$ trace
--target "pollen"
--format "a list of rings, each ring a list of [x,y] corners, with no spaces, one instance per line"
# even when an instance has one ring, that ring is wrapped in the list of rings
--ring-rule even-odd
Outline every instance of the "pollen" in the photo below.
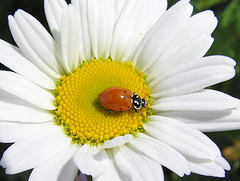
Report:
[[[131,134],[133,135],[139,132],[144,132],[143,124],[147,116],[151,111],[149,102],[147,107],[141,108],[141,113],[135,112],[133,108],[124,112],[111,112],[100,104],[98,100],[98,95],[104,90],[111,87],[120,87],[128,89],[150,102],[151,92],[145,81],[145,75],[137,70],[135,68],[131,62],[115,62],[110,59],[102,60],[93,59],[93,61],[85,62],[73,72],[67,75],[63,75],[58,81],[56,90],[54,92],[56,102],[55,119],[56,123],[64,128],[66,134],[72,138],[72,142],[85,144],[86,143],[101,144],[118,136],[122,136],[127,134]]]

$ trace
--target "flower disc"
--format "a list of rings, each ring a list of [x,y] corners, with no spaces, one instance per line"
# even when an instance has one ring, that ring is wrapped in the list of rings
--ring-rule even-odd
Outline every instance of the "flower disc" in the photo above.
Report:
[[[136,71],[130,62],[118,63],[108,59],[104,61],[95,59],[90,62],[86,62],[74,72],[68,75],[65,75],[60,78],[57,84],[57,88],[54,94],[56,98],[56,102],[57,108],[55,112],[56,122],[65,128],[66,134],[72,137],[73,142],[90,143],[103,143],[106,141],[118,136],[122,136],[128,134],[133,134],[140,131],[143,131],[143,124],[144,118],[149,111],[149,107],[140,109],[142,113],[137,113],[132,109],[125,112],[114,112],[112,113],[101,105],[98,100],[98,95],[104,90],[110,87],[120,87],[129,89],[148,101],[150,97],[150,91],[145,81],[143,73]]]

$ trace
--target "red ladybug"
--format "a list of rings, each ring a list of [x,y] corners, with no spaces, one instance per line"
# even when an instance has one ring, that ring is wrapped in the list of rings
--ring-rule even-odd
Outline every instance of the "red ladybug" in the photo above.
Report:
[[[131,109],[133,107],[136,113],[137,112],[138,114],[138,110],[142,108],[140,107],[145,107],[147,106],[147,102],[145,99],[141,99],[135,92],[133,93],[129,90],[124,88],[116,87],[112,87],[107,89],[106,89],[101,93],[98,95],[98,99],[101,105],[112,112],[115,111],[127,111]]]

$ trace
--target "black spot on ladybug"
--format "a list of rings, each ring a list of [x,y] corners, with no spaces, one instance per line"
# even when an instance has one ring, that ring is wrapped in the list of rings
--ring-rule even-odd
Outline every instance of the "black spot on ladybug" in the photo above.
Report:
[[[121,110],[122,110],[122,108],[118,109]]]

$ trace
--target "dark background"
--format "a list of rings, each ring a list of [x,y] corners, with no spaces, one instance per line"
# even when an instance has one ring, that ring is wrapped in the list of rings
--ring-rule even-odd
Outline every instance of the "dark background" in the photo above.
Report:
[[[217,85],[212,88],[229,94],[240,99],[240,9],[240,0],[192,0],[191,2],[195,8],[194,13],[209,9],[213,10],[219,21],[218,27],[213,34],[215,41],[208,53],[208,55],[215,55],[219,54],[229,56],[237,61],[236,72],[236,76],[231,80]],[[232,171],[228,171],[225,178],[216,178],[201,176],[194,174],[181,178],[166,169],[164,170],[165,174],[165,180],[168,181],[229,181],[240,181],[240,149],[236,146],[235,142],[240,140],[240,131],[227,131],[229,132],[207,133],[207,134],[219,147],[222,151],[228,146],[237,157],[229,161],[232,167]],[[7,16],[14,13],[17,9],[22,9],[33,15],[35,17],[48,29],[48,28],[44,13],[43,0],[0,0],[0,38],[13,44],[15,44],[11,36],[8,26]],[[15,175],[5,175],[4,169],[0,167],[0,181],[27,181],[30,171],[29,171]],[[11,145],[9,144],[0,144],[0,155]],[[169,0],[169,6],[178,1],[176,0]],[[0,64],[0,69],[8,69]]]

